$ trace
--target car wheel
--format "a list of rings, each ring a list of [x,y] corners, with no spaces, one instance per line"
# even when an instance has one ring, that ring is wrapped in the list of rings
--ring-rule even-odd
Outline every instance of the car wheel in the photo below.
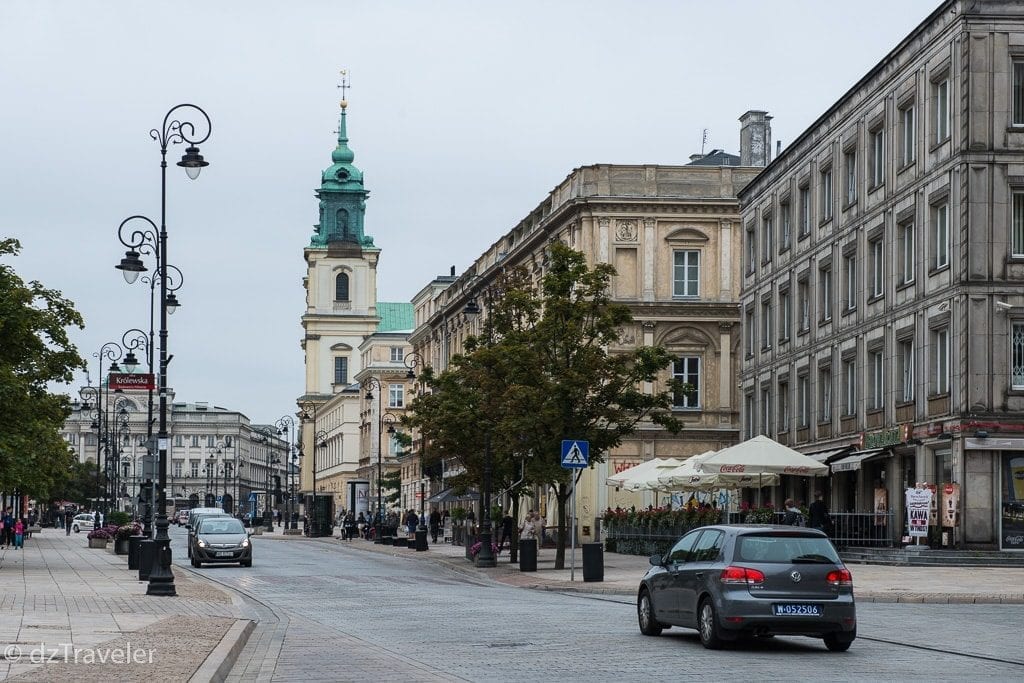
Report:
[[[80,531],[79,527],[76,525],[75,524],[72,528],[75,533],[79,533]]]
[[[841,639],[837,633],[830,633],[823,637],[824,642],[828,650],[834,652],[844,652],[848,650],[852,644],[853,638],[848,639],[844,638]]]
[[[659,636],[665,627],[654,618],[653,604],[648,590],[644,589],[640,593],[638,598],[637,609],[639,628],[642,634],[649,636]]]
[[[722,645],[722,641],[719,632],[716,613],[711,598],[705,598],[701,603],[698,614],[698,628],[701,642],[704,647],[708,649],[719,649]]]

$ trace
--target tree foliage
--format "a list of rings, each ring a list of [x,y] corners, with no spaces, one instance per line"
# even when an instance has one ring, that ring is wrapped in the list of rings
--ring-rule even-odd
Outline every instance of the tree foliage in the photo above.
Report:
[[[465,479],[481,483],[489,450],[494,491],[510,490],[514,495],[540,483],[550,486],[556,495],[559,538],[555,567],[564,567],[566,528],[566,505],[571,492],[569,471],[560,466],[562,439],[589,440],[591,462],[600,462],[644,421],[678,433],[682,425],[671,414],[672,392],[685,388],[673,382],[666,391],[645,393],[643,383],[655,381],[672,360],[664,347],[620,347],[621,331],[633,322],[629,308],[611,301],[608,292],[614,269],[609,263],[589,267],[583,255],[556,241],[548,250],[549,266],[538,286],[523,268],[506,271],[485,294],[487,313],[480,336],[466,340],[465,353],[452,358],[449,369],[437,375],[427,372],[423,377],[431,391],[413,400],[410,422],[422,429],[429,459],[454,458],[465,467]]]
[[[48,392],[47,385],[53,382],[71,382],[74,369],[84,368],[85,364],[68,338],[66,328],[70,326],[84,327],[81,316],[60,292],[46,288],[36,281],[24,282],[8,264],[0,264],[0,489],[11,491],[16,490],[40,498],[59,493],[69,475],[69,469],[73,459],[59,431],[70,412],[69,397]],[[2,239],[0,243],[0,257],[17,255],[21,246],[15,239]]]

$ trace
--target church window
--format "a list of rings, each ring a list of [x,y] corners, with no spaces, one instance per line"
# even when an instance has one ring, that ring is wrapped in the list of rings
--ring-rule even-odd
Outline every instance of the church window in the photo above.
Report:
[[[343,385],[348,384],[348,357],[336,357],[334,360],[334,385]]]
[[[347,273],[339,273],[336,278],[336,284],[335,299],[337,301],[349,301],[349,278]]]

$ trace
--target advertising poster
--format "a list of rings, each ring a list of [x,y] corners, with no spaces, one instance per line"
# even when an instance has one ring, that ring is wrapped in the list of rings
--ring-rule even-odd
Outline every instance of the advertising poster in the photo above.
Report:
[[[927,537],[933,495],[931,490],[927,488],[906,489],[906,500],[908,529],[910,537]]]
[[[1003,459],[1001,534],[1002,549],[1024,550],[1024,455],[1004,452]]]
[[[941,527],[954,527],[959,526],[959,505],[960,489],[959,484],[952,483],[942,484],[941,519]]]
[[[357,518],[360,512],[369,517],[369,482],[360,480],[358,481],[349,481],[349,508]]]
[[[888,501],[887,500],[887,489],[883,488],[874,488],[874,525],[879,526],[883,526],[887,524]]]

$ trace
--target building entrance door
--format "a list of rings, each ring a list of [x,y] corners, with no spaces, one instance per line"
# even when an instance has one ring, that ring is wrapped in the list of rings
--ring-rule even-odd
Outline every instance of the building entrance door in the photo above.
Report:
[[[1001,547],[1005,550],[1024,550],[1024,454],[1017,452],[1004,452],[1002,456],[1001,477]]]

